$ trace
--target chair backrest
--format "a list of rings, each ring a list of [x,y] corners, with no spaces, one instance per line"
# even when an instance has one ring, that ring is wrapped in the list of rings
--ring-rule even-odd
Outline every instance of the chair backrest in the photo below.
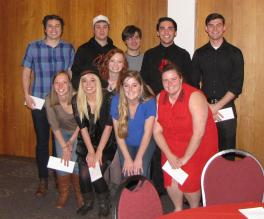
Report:
[[[160,199],[158,194],[153,185],[149,180],[142,176],[138,175],[136,176],[132,176],[126,179],[119,187],[116,194],[114,201],[114,206],[112,214],[112,218],[117,219],[153,219],[158,217],[162,215],[162,207]]]
[[[247,152],[233,149],[229,149],[217,153],[209,159],[204,168],[202,172],[201,179],[202,196],[203,206],[206,206],[216,204],[233,203],[240,202],[257,201],[261,202],[263,198],[264,190],[264,174],[263,169],[259,161],[251,154]],[[239,157],[241,159],[228,160],[223,157],[225,155],[233,154]]]

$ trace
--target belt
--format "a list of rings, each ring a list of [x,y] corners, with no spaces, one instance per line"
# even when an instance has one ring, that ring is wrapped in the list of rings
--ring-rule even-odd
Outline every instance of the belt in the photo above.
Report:
[[[207,100],[209,104],[213,104],[217,103],[220,99],[216,98],[208,98]]]

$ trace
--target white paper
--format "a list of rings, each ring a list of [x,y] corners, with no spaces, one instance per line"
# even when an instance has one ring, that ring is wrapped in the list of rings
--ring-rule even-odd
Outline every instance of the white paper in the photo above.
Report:
[[[45,99],[39,98],[40,97],[30,96],[34,101],[35,103],[34,109],[38,109],[41,110],[45,102]],[[23,104],[26,105],[26,102]]]
[[[53,169],[62,171],[70,173],[72,173],[74,168],[75,162],[71,161],[69,161],[69,166],[64,165],[64,160],[61,160],[61,158],[57,158],[57,157],[50,156],[49,159],[47,167]]]
[[[243,209],[239,209],[240,212],[249,219],[263,219],[264,217],[264,208],[262,207],[257,207],[253,208],[249,208]]]
[[[91,167],[89,167],[90,176],[91,178],[91,182],[93,182],[102,177],[102,174],[98,160],[95,165],[95,168]]]
[[[229,108],[225,108],[218,111],[219,114],[221,114],[221,116],[219,116],[221,120],[220,122],[223,121],[231,119],[234,119],[234,115],[232,107],[227,107]],[[214,122],[218,122],[220,121],[216,121]]]
[[[188,176],[188,174],[183,170],[181,168],[173,169],[168,161],[165,161],[167,162],[163,165],[162,169],[166,172],[181,185],[184,183]]]

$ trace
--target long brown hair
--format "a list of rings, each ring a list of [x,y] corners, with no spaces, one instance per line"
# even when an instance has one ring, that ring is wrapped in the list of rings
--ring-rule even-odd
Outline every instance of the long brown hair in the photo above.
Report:
[[[133,78],[140,84],[141,88],[141,94],[139,100],[140,103],[145,102],[154,97],[149,90],[141,77],[139,72],[135,71],[127,71],[120,78],[120,87],[119,91],[120,95],[118,107],[119,116],[118,123],[118,136],[121,138],[126,138],[128,134],[128,119],[129,113],[128,106],[128,102],[124,92],[123,85],[124,81],[128,78]]]

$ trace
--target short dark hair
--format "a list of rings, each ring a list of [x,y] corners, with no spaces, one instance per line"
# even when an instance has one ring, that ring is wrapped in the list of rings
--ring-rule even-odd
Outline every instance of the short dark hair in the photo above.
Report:
[[[174,63],[169,60],[165,59],[163,59],[160,68],[161,75],[165,72],[172,70],[176,71],[179,76],[179,77],[183,78],[183,72],[180,66]]]
[[[47,15],[43,18],[42,22],[44,30],[46,29],[47,23],[49,20],[58,20],[60,22],[62,30],[63,32],[64,22],[64,21],[60,16],[56,15],[52,14],[54,15]]]
[[[205,23],[206,27],[208,23],[213,20],[217,19],[221,19],[224,25],[225,23],[225,19],[221,14],[215,13],[211,13],[213,14],[209,14],[206,18]]]
[[[134,36],[135,33],[137,32],[140,38],[142,38],[142,32],[140,28],[134,25],[129,25],[125,27],[122,32],[122,40],[124,41]]]
[[[158,31],[161,23],[165,21],[168,21],[172,23],[175,29],[176,32],[177,30],[177,24],[172,18],[168,17],[161,17],[161,19],[160,17],[156,26],[156,30]]]

